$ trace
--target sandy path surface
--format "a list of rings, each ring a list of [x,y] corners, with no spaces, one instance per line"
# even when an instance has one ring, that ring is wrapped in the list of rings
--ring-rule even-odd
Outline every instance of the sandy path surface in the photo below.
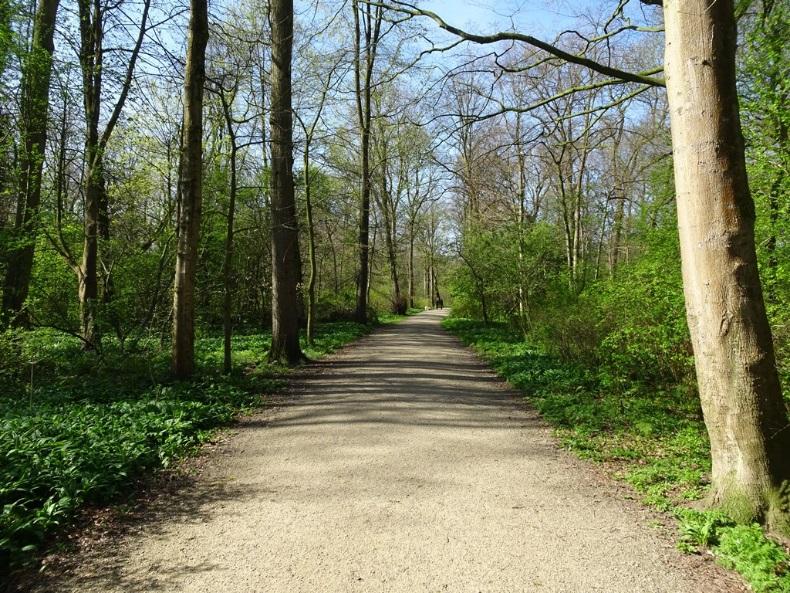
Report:
[[[307,369],[299,378],[294,396],[277,409],[243,421],[214,455],[197,483],[177,496],[157,502],[139,531],[85,559],[73,573],[46,590],[82,592],[209,592],[213,593],[442,592],[692,593],[719,590],[710,580],[711,566],[696,571],[649,522],[649,514],[614,494],[614,488],[587,464],[556,448],[544,423],[523,405],[473,355],[439,327],[440,313],[428,312],[380,330],[338,354]]]

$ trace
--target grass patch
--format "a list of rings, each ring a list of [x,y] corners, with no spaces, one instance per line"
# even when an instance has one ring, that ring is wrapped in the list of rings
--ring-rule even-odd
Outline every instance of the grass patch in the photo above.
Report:
[[[413,308],[409,308],[404,315],[400,315],[387,311],[377,313],[377,319],[379,323],[388,324],[395,323],[403,320],[410,316],[423,312],[423,309]]]
[[[200,335],[196,343],[196,379],[178,383],[169,377],[169,349],[155,340],[142,341],[122,351],[107,338],[101,358],[81,350],[79,340],[48,330],[6,333],[0,337],[4,351],[14,354],[14,366],[0,362],[5,392],[0,395],[0,537],[0,573],[33,559],[55,531],[70,524],[84,505],[110,503],[128,493],[136,479],[149,472],[165,468],[207,440],[216,428],[228,424],[239,414],[262,405],[265,397],[283,387],[287,371],[264,363],[270,344],[270,334],[238,334],[233,340],[234,374],[220,374],[223,356],[221,335]],[[369,333],[371,327],[349,322],[335,322],[318,325],[313,346],[304,348],[308,357],[317,358]]]
[[[618,477],[632,485],[643,497],[644,503],[663,511],[676,513],[681,531],[680,548],[690,553],[704,547],[711,549],[720,563],[739,572],[757,593],[790,593],[789,557],[784,549],[768,539],[759,526],[737,526],[723,514],[692,511],[684,505],[705,495],[710,468],[709,445],[696,398],[681,387],[659,389],[635,383],[614,389],[601,371],[568,363],[545,353],[504,324],[488,324],[467,319],[450,318],[443,320],[443,326],[476,350],[499,374],[525,393],[526,397],[554,427],[562,444],[582,457],[616,464]]]

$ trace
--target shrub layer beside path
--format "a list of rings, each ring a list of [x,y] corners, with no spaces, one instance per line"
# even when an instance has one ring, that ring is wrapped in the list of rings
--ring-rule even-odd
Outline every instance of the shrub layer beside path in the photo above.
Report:
[[[758,525],[736,525],[721,513],[693,511],[689,504],[705,496],[710,469],[709,447],[697,398],[681,386],[656,393],[656,388],[634,383],[615,389],[602,371],[568,363],[523,339],[523,335],[503,324],[485,324],[479,321],[450,317],[442,324],[484,358],[499,374],[524,393],[526,398],[553,425],[562,444],[583,457],[612,464],[618,476],[634,487],[648,505],[677,516],[680,532],[679,548],[691,553],[709,550],[720,563],[739,572],[754,591],[761,593],[790,593],[790,556],[785,549],[768,538]]]

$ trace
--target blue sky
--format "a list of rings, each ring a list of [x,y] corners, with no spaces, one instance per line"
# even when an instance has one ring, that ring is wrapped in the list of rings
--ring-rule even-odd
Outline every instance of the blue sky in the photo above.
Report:
[[[509,28],[512,20],[520,30],[534,34],[552,36],[571,20],[567,17],[572,11],[565,2],[555,2],[540,0],[427,0],[420,5],[437,13],[450,23],[475,32],[490,32],[498,29]],[[577,9],[580,4],[588,3],[576,3]]]
[[[580,13],[608,14],[616,4],[609,0],[425,0],[419,6],[437,13],[449,23],[470,31],[486,33],[509,28],[513,22],[517,30],[550,40],[559,32],[569,27],[575,21],[574,16]],[[629,6],[627,12],[639,19],[638,12],[642,10],[636,6]]]

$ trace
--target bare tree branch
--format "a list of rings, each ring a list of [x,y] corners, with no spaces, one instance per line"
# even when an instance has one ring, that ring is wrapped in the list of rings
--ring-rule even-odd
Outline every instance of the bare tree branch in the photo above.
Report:
[[[582,55],[570,53],[532,36],[514,32],[500,32],[489,35],[480,35],[467,32],[451,25],[435,13],[398,0],[391,0],[386,4],[369,0],[359,0],[370,5],[401,12],[416,17],[420,16],[430,18],[442,29],[452,34],[474,43],[481,44],[490,44],[505,41],[517,41],[529,44],[563,60],[586,67],[594,71],[624,82],[631,82],[660,87],[666,86],[664,79],[651,76],[647,72],[639,73],[632,73],[597,62]],[[648,72],[655,72],[654,69]]]

